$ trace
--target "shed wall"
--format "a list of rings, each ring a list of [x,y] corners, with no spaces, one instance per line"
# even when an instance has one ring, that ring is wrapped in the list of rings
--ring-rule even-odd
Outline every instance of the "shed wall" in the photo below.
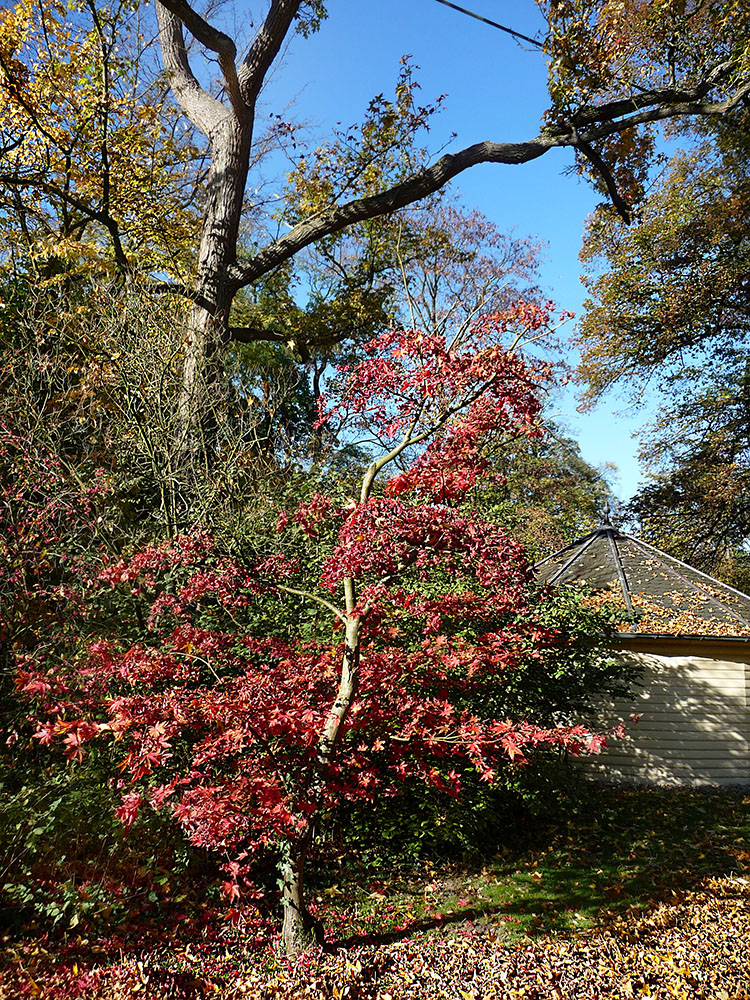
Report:
[[[637,649],[623,649],[619,654],[643,668],[641,684],[630,699],[604,700],[596,721],[608,725],[624,720],[629,734],[626,740],[614,740],[603,754],[582,759],[582,765],[588,773],[609,780],[670,785],[704,785],[725,786],[750,784],[750,664],[746,663],[748,652],[743,646],[738,650],[691,645],[678,652],[671,643],[663,643],[656,653]],[[631,714],[640,714],[642,718],[635,725],[630,722]]]

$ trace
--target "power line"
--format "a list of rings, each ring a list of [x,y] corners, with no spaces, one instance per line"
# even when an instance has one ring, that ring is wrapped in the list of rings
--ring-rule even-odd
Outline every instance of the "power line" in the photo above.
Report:
[[[437,2],[496,28],[508,34],[517,39],[522,40],[539,48],[543,48],[543,44],[537,40],[492,20],[475,13],[448,0],[437,0]]]

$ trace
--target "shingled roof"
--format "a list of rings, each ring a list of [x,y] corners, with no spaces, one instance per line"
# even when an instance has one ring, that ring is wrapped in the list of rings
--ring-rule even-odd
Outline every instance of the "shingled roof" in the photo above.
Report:
[[[671,636],[675,635],[750,639],[750,597],[710,577],[638,539],[619,531],[605,518],[604,523],[587,535],[536,564],[535,571],[538,582],[557,585],[582,583],[590,587],[594,603],[613,603],[623,609],[623,619],[618,628],[621,632]]]

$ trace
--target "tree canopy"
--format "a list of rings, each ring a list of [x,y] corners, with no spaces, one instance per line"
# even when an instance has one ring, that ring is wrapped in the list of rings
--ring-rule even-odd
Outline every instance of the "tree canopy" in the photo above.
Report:
[[[591,221],[583,253],[590,296],[578,333],[584,356],[579,371],[590,402],[612,389],[636,401],[647,385],[661,408],[646,435],[640,454],[647,470],[647,480],[628,508],[650,540],[681,558],[736,585],[747,586],[745,547],[749,536],[745,506],[748,452],[746,420],[750,253],[747,231],[749,201],[748,114],[745,108],[729,119],[702,126],[694,143],[672,155],[629,227],[604,208]]]
[[[584,353],[580,371],[592,399],[610,387],[631,387],[637,392],[652,374],[681,381],[681,369],[709,352],[715,359],[735,350],[744,342],[748,329],[748,279],[750,256],[747,228],[750,195],[748,114],[744,110],[731,120],[701,130],[700,142],[686,151],[677,152],[664,169],[631,225],[625,225],[609,211],[600,210],[591,221],[583,252],[589,296],[578,336]]]
[[[229,315],[236,294],[315,243],[356,224],[399,210],[433,193],[477,163],[523,164],[559,147],[573,148],[604,186],[622,214],[628,215],[627,200],[642,182],[652,141],[647,127],[668,120],[733,115],[749,92],[747,12],[735,3],[615,3],[610,0],[570,0],[538,3],[547,27],[538,44],[549,56],[551,103],[538,134],[518,143],[493,137],[427,163],[412,143],[432,111],[417,104],[409,75],[401,76],[394,99],[374,98],[359,128],[335,136],[314,155],[299,156],[288,230],[280,236],[252,223],[253,207],[246,185],[268,146],[287,131],[287,122],[278,118],[274,136],[258,135],[256,102],[289,34],[314,32],[327,13],[321,1],[274,0],[244,54],[227,32],[184,0],[157,0],[155,7],[162,66],[175,104],[158,99],[151,87],[133,89],[130,77],[141,80],[138,32],[125,27],[122,15],[132,7],[86,0],[73,4],[66,28],[48,5],[26,0],[3,14],[3,76],[8,198],[11,202],[22,186],[47,211],[45,199],[54,195],[60,202],[66,240],[69,225],[102,235],[118,270],[126,278],[144,269],[152,280],[163,267],[172,280],[156,285],[188,300],[182,407],[184,457],[201,451],[199,425],[211,436],[204,412],[214,395],[217,353],[231,338],[267,340],[267,326],[233,327]],[[176,209],[198,200],[202,217],[200,240],[191,244],[192,265],[177,273],[161,259],[138,261],[138,231],[181,235]],[[133,146],[144,149],[138,200],[145,199],[142,214],[134,211],[133,178],[117,174],[117,147],[130,133]],[[198,133],[207,158],[204,172],[184,174],[186,133]],[[76,44],[54,64],[60,80],[39,65],[48,21],[54,45]],[[75,147],[90,137],[86,177],[67,161],[80,159]],[[148,222],[148,203],[163,204],[160,226]],[[48,147],[54,176],[34,158]],[[37,107],[27,105],[25,81],[33,81]],[[77,60],[79,51],[91,51],[90,71]],[[241,241],[241,232],[252,233],[250,246]],[[154,171],[144,165],[155,156]]]

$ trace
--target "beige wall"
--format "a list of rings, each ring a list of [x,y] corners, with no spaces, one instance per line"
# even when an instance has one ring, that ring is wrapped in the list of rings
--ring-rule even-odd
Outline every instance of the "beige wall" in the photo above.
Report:
[[[678,785],[727,785],[750,784],[750,663],[750,643],[732,643],[727,641],[659,640],[635,637],[621,650],[621,654],[643,666],[642,686],[631,699],[603,702],[600,721],[608,725],[623,719],[630,735],[624,740],[614,740],[603,754],[586,758],[582,763],[586,771],[611,780]],[[643,714],[635,726],[629,720],[632,713]]]

